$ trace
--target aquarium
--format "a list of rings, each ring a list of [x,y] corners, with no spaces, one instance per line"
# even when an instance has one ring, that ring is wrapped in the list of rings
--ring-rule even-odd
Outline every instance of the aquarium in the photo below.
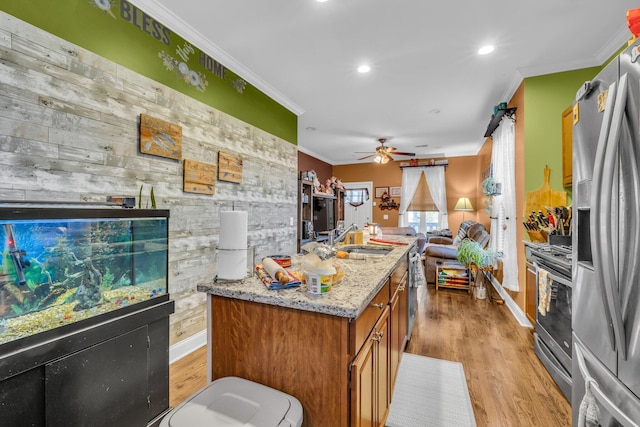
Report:
[[[162,297],[167,298],[168,242],[168,210],[129,209],[0,207],[0,238],[2,253],[0,264],[0,345],[23,338]]]

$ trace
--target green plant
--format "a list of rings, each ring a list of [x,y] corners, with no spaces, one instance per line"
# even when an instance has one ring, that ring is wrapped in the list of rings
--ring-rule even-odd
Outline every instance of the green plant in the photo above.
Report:
[[[476,265],[478,268],[483,269],[493,266],[499,255],[492,249],[483,249],[477,242],[467,238],[462,240],[458,246],[458,253],[457,258],[459,262],[465,265]]]
[[[482,181],[482,190],[484,195],[488,196],[488,200],[484,200],[487,207],[484,211],[488,214],[490,214],[492,209],[492,198],[496,195],[500,194],[499,187],[494,178],[491,176]]]
[[[499,193],[498,190],[498,186],[494,178],[490,176],[482,181],[482,188],[483,194],[484,194],[491,197]]]
[[[154,187],[152,185],[150,192],[151,209],[156,209],[156,203],[154,191]],[[143,186],[142,184],[139,191],[138,202],[138,208],[141,209],[142,207],[142,194]]]

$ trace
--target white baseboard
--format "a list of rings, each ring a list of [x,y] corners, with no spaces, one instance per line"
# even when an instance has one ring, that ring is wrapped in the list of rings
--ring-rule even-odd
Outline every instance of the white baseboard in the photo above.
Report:
[[[207,344],[207,330],[203,330],[173,345],[169,349],[169,360],[170,364],[174,363],[192,352],[203,346]]]
[[[533,328],[533,326],[525,314],[506,291],[502,286],[492,274],[486,274],[486,277],[488,277],[493,287],[499,294],[502,299],[520,325],[524,327]]]

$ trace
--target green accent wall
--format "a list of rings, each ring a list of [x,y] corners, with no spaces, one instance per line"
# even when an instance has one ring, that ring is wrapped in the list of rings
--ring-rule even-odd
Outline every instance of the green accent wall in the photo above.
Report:
[[[50,33],[108,59],[261,129],[293,144],[297,144],[297,116],[286,108],[201,51],[130,3],[124,0],[1,0],[0,7],[3,11]]]
[[[550,184],[553,189],[567,191],[570,203],[571,188],[562,188],[562,112],[572,104],[577,91],[584,82],[590,80],[600,71],[601,67],[590,68],[526,78],[524,82],[524,99],[526,116],[525,135],[525,172],[524,193],[536,190],[542,186],[544,181],[543,169],[546,165],[551,169]]]

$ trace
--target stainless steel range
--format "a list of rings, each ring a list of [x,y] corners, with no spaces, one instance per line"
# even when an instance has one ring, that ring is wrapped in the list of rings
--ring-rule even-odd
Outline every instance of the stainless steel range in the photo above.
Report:
[[[536,265],[537,298],[535,330],[534,335],[534,350],[550,374],[569,402],[571,402],[572,374],[572,326],[571,322],[572,300],[572,278],[571,247],[542,244],[527,243],[530,255],[530,260]]]

